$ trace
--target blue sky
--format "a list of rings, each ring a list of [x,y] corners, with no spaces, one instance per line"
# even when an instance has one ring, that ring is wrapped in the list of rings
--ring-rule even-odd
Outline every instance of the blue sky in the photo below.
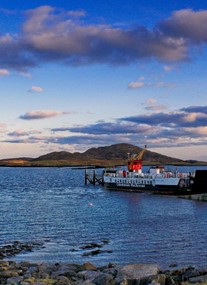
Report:
[[[152,1],[124,0],[97,1],[91,0],[57,1],[40,1],[0,0],[0,87],[1,105],[0,126],[1,158],[16,157],[35,157],[54,151],[82,152],[90,148],[118,143],[128,143],[143,147],[147,145],[149,150],[184,159],[192,159],[207,160],[207,64],[207,4],[202,1],[180,1],[176,0],[166,1],[162,0]]]

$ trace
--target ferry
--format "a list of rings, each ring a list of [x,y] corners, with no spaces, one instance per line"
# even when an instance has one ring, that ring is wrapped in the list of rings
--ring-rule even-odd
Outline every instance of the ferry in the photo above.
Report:
[[[128,161],[128,170],[112,169],[105,169],[103,176],[103,184],[106,189],[139,192],[152,191],[153,193],[164,194],[184,194],[200,193],[207,192],[207,170],[198,170],[192,173],[185,173],[176,171],[170,171],[166,170],[163,166],[158,166],[150,167],[148,171],[144,173],[142,171],[142,157],[146,149],[142,149],[142,150],[138,156],[132,155]]]

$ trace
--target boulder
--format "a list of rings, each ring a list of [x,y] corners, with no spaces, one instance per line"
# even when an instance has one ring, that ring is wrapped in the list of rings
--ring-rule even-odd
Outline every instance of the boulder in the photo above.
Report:
[[[159,269],[158,265],[156,264],[130,264],[132,265],[128,265],[121,267],[118,274],[119,274],[119,278],[122,277],[122,280],[128,282],[125,284],[131,284],[136,285],[134,284],[140,285],[144,284],[144,285],[152,283],[153,280],[156,281],[158,277]]]
[[[83,270],[92,270],[96,271],[97,269],[97,267],[92,264],[93,263],[87,262],[83,264],[82,269]]]
[[[92,283],[98,285],[115,285],[115,281],[112,275],[109,274],[105,274],[103,273],[99,275],[93,280],[92,279]]]

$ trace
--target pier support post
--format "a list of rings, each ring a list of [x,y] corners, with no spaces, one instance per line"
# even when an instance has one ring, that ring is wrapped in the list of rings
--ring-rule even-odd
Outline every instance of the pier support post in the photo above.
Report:
[[[96,170],[94,169],[91,171],[90,171],[87,169],[85,169],[85,185],[87,185],[89,181],[89,185],[90,184],[96,185],[96,183],[102,185],[103,185],[103,174],[101,175],[96,173]]]

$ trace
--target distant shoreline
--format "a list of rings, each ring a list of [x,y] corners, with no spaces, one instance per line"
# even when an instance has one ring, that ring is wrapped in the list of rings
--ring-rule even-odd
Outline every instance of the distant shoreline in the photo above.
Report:
[[[40,163],[39,162],[31,163],[25,162],[27,163],[21,163],[15,162],[17,163],[7,162],[1,163],[1,160],[0,162],[0,167],[23,167],[27,168],[38,167],[59,168],[68,167],[76,169],[91,169],[108,168],[116,166],[117,167],[123,167],[127,165],[125,164],[119,164],[115,163],[105,164],[81,164],[69,163],[45,161]],[[166,162],[143,162],[143,166],[152,166],[161,165],[180,166],[197,166],[195,167],[203,166],[207,166],[207,162],[184,163],[180,163],[176,162],[175,163],[171,162],[172,163]]]

